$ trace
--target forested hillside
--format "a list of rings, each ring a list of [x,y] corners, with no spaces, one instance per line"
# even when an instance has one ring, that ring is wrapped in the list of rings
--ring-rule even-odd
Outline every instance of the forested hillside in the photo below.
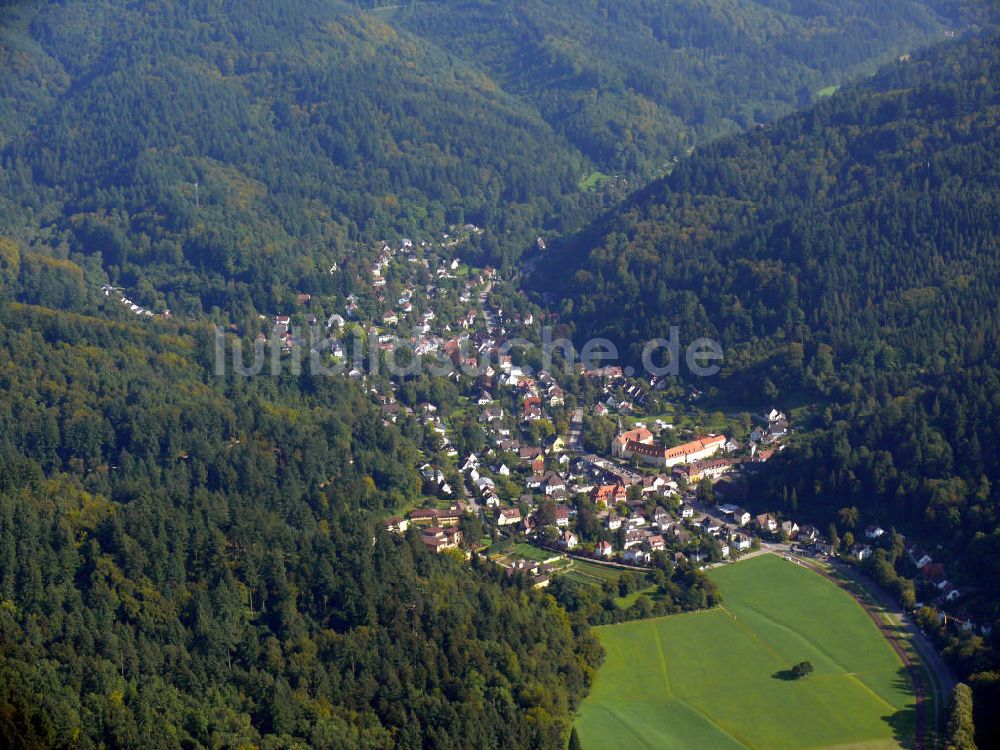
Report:
[[[216,378],[211,369],[212,336],[200,326],[126,324],[0,300],[0,600],[0,747],[257,747],[369,748],[563,747],[573,706],[584,693],[598,651],[588,636],[572,633],[565,614],[513,578],[429,551],[418,539],[387,536],[378,518],[419,492],[413,446],[348,379]],[[5,260],[18,259],[5,242]]]
[[[506,270],[536,236],[574,230],[625,191],[589,189],[601,184],[597,167],[640,177],[658,173],[687,146],[720,133],[767,120],[877,61],[942,37],[946,27],[973,19],[962,2],[777,4],[745,0],[707,3],[587,2],[425,3],[372,15],[339,0],[223,2],[101,1],[3,4],[0,15],[0,221],[25,245],[43,253],[96,255],[109,280],[141,292],[141,303],[195,316],[218,309],[220,318],[245,319],[292,291],[331,292],[331,265],[382,238],[432,236],[452,224],[475,223],[485,230],[470,252]]]
[[[1000,615],[997,569],[1000,510],[1000,371],[997,290],[1000,286],[1000,39],[988,34],[886,67],[874,79],[842,89],[834,97],[770,127],[714,143],[557,250],[533,283],[539,288],[561,287],[559,309],[580,340],[593,335],[609,336],[636,360],[644,342],[679,325],[685,342],[702,335],[719,339],[727,356],[722,374],[697,386],[746,403],[812,403],[818,416],[808,432],[754,475],[745,498],[753,509],[782,511],[859,539],[866,524],[879,523],[941,546],[959,583],[968,589],[963,605],[979,622],[994,623]],[[945,652],[964,679],[976,674],[977,720],[983,738],[996,738],[996,671],[1000,641],[967,634],[944,639]],[[899,548],[871,568],[890,584],[908,564]],[[913,589],[902,588],[904,602],[914,604]]]
[[[725,347],[727,371],[768,397],[806,387],[835,399],[849,399],[863,383],[980,362],[991,355],[998,330],[995,290],[998,279],[998,159],[1000,151],[997,38],[988,36],[963,45],[947,45],[926,56],[886,68],[872,81],[845,89],[832,98],[763,130],[713,143],[578,236],[570,238],[546,260],[534,285],[561,295],[560,312],[583,336],[604,335],[616,340],[636,360],[644,342],[679,324],[685,337],[714,336]]]
[[[561,748],[602,653],[586,624],[621,617],[613,597],[554,582],[551,597],[474,555],[430,552],[418,533],[387,534],[385,518],[429,501],[418,466],[446,454],[426,415],[449,424],[462,457],[491,445],[477,402],[492,383],[408,378],[215,375],[213,323],[226,324],[246,344],[291,307],[294,326],[336,309],[380,336],[430,329],[427,299],[447,291],[437,335],[492,340],[540,313],[509,281],[526,246],[589,225],[543,256],[535,286],[560,296],[558,313],[578,334],[615,337],[634,359],[643,341],[678,323],[686,338],[711,334],[726,348],[726,371],[715,385],[752,403],[792,395],[824,404],[816,439],[777,458],[752,491],[823,519],[852,504],[863,519],[896,520],[969,552],[969,569],[995,578],[1000,483],[997,373],[1000,198],[999,42],[971,28],[987,11],[961,0],[870,2],[567,0],[388,4],[331,0],[65,0],[0,6],[0,747]],[[969,40],[893,65],[798,116],[776,118],[850,76],[943,36],[950,27]],[[686,565],[661,578],[662,610],[707,606],[716,598]],[[568,431],[566,410],[595,401],[594,386],[569,384],[556,416],[523,429],[538,442]],[[597,189],[603,169],[636,183],[673,171],[592,225],[624,192]],[[439,239],[456,224],[465,244],[417,256],[421,238]],[[390,240],[377,291],[368,249]],[[990,643],[969,658],[969,673],[997,662]],[[500,282],[456,255],[501,265]],[[388,328],[395,306],[410,308],[405,328]],[[743,127],[751,133],[702,146],[713,137]],[[449,457],[457,502],[466,488]],[[484,531],[477,505],[463,522]],[[417,238],[411,266],[401,238]],[[986,582],[982,607],[999,599]]]
[[[928,1],[884,2],[788,2],[768,0],[673,0],[661,3],[643,0],[442,0],[418,3],[393,15],[394,21],[463,58],[483,67],[505,88],[531,102],[555,131],[564,135],[603,170],[634,176],[660,175],[685,149],[725,133],[750,128],[811,102],[819,92],[874,69],[875,65],[943,38],[946,30],[969,22],[968,3]]]
[[[315,2],[166,3],[157,0],[129,3],[102,1],[18,5],[0,9],[0,54],[5,72],[0,88],[0,219],[25,241],[100,256],[112,280],[134,287],[141,282],[167,307],[193,315],[215,306],[228,310],[269,309],[279,290],[297,286],[320,292],[333,283],[327,270],[365,241],[437,233],[449,223],[472,221],[488,227],[493,251],[504,236],[523,244],[560,209],[569,218],[575,209],[561,199],[574,191],[583,167],[576,151],[531,110],[465,64],[334,0]]]

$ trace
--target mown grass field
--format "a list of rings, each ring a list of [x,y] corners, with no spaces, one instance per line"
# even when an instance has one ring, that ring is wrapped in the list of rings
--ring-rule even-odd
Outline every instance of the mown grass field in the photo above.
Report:
[[[712,610],[595,628],[608,656],[583,706],[576,725],[584,750],[618,747],[693,750],[748,748],[755,750],[804,750],[809,747],[842,750],[885,750],[912,746],[915,712],[911,685],[902,663],[859,605],[836,585],[779,557],[768,554],[711,572],[723,592],[724,606]],[[809,659],[816,671],[802,680],[790,680],[791,665]]]

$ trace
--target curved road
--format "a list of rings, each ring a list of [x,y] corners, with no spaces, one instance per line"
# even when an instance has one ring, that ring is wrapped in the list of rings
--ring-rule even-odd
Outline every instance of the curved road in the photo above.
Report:
[[[893,620],[904,627],[915,650],[930,679],[934,697],[935,726],[940,730],[944,727],[944,712],[957,681],[955,674],[945,662],[937,650],[912,619],[895,600],[864,574],[843,563],[835,563],[835,568],[844,575],[860,584],[876,601],[883,610],[890,615]]]
[[[929,682],[933,695],[931,724],[939,733],[944,727],[944,711],[956,682],[954,674],[931,643],[897,602],[866,576],[849,565],[831,560],[830,567],[841,575],[839,579],[808,558],[792,554],[791,559],[823,575],[849,592],[859,602],[899,655],[910,674],[917,699],[916,735],[916,750],[923,750],[935,744],[928,741],[926,707],[925,681]],[[858,585],[872,598],[877,606],[865,601],[849,586],[848,581]],[[903,640],[907,640],[918,658],[916,662],[901,644]]]

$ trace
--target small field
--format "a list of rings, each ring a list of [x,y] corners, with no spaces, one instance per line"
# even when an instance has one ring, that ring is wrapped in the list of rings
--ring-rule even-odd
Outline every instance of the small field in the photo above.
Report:
[[[567,575],[572,579],[580,583],[601,586],[605,581],[613,583],[617,582],[624,570],[576,559],[572,561],[572,566],[570,571]]]
[[[540,548],[525,542],[517,542],[510,539],[504,539],[491,546],[488,555],[489,559],[505,567],[519,560],[535,563],[551,563],[553,572],[564,573],[572,566],[572,560],[557,552]]]
[[[611,178],[607,175],[599,171],[595,171],[581,178],[578,182],[578,188],[582,191],[590,191],[595,190],[605,182]]]
[[[514,544],[511,548],[511,552],[518,557],[531,561],[543,562],[559,555],[549,550],[542,549],[526,543],[521,542]]]
[[[911,684],[902,663],[859,605],[849,595],[822,577],[771,554],[714,570],[711,574],[723,592],[724,606],[712,610],[594,628],[608,654],[588,698],[584,701],[576,727],[584,750],[616,747],[697,750],[748,748],[755,750],[804,750],[809,747],[842,750],[886,750],[913,747],[915,708]],[[789,671],[794,663],[809,660],[816,671],[803,679],[793,680]]]

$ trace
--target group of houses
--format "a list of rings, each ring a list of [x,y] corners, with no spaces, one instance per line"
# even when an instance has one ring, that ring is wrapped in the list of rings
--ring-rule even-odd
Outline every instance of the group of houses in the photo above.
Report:
[[[386,527],[404,533],[407,522],[417,527],[427,547],[439,551],[463,545],[458,525],[463,512],[478,513],[501,534],[546,535],[546,540],[571,551],[582,546],[603,557],[617,557],[641,564],[657,552],[683,548],[696,562],[703,554],[697,544],[710,538],[718,543],[714,554],[746,549],[750,537],[701,524],[679,500],[682,489],[741,470],[744,460],[765,460],[788,421],[774,413],[761,434],[752,436],[747,457],[731,457],[736,447],[723,435],[706,434],[669,447],[660,444],[643,423],[618,432],[607,456],[579,455],[579,423],[575,435],[545,433],[543,425],[556,423],[566,406],[567,391],[549,371],[533,372],[518,364],[503,344],[536,322],[530,312],[510,313],[491,303],[490,293],[499,278],[495,269],[465,270],[455,258],[439,255],[427,242],[404,239],[395,246],[381,242],[365,268],[369,291],[348,294],[342,310],[326,315],[307,292],[295,298],[303,312],[273,317],[272,325],[290,346],[294,341],[296,319],[315,327],[322,321],[331,342],[338,341],[350,320],[369,334],[369,341],[389,353],[404,340],[419,353],[436,351],[476,373],[474,391],[466,394],[486,441],[484,450],[459,456],[452,428],[431,402],[406,407],[397,401],[394,382],[390,393],[371,391],[388,423],[411,417],[422,425],[434,450],[455,464],[450,468],[431,458],[418,466],[426,493],[450,507],[417,508],[405,519],[392,519]],[[594,413],[626,415],[644,406],[647,389],[665,384],[626,377],[621,367],[611,365],[580,371],[599,387]],[[581,502],[596,510],[599,538],[579,523]],[[454,228],[457,234],[468,234],[472,228]],[[330,353],[343,353],[334,342]],[[655,424],[663,433],[671,426]]]
[[[543,545],[638,565],[648,565],[659,551],[695,563],[729,558],[750,549],[756,536],[769,534],[816,539],[816,530],[766,514],[756,517],[736,506],[721,505],[721,523],[709,514],[697,513],[686,497],[694,498],[694,488],[705,479],[715,482],[764,461],[778,446],[772,441],[761,451],[752,439],[742,447],[722,435],[706,434],[672,447],[658,446],[652,432],[639,422],[627,431],[622,426],[612,441],[609,456],[583,455],[570,450],[566,439],[554,434],[533,445],[524,444],[528,426],[539,413],[547,417],[564,404],[565,392],[548,372],[507,378],[508,373],[517,374],[514,365],[500,359],[496,378],[476,396],[480,424],[493,443],[483,455],[470,454],[456,462],[466,491],[483,510],[486,520],[504,535],[524,535]],[[430,463],[420,467],[425,478],[443,483],[443,474]],[[612,367],[598,376],[614,379],[620,376]],[[785,420],[784,415],[773,411],[768,420]],[[520,489],[512,496],[511,485]],[[410,519],[419,520],[424,510]]]
[[[910,560],[919,572],[921,581],[924,585],[924,590],[934,593],[933,604],[940,607],[957,601],[961,595],[960,589],[949,580],[944,563],[940,561],[935,561],[925,549],[915,544],[911,544],[906,546],[906,552]]]
[[[128,297],[123,289],[112,285],[105,285],[101,287],[101,293],[106,297],[115,299],[131,313],[141,316],[152,317],[156,315],[153,311],[138,304]],[[159,316],[166,318],[171,317],[171,310],[164,310]]]

